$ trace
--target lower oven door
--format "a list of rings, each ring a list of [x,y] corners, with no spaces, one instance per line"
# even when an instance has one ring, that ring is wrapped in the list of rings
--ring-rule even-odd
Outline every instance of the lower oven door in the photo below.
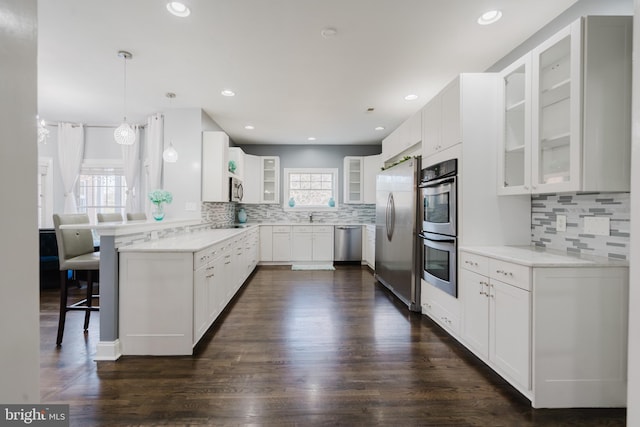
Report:
[[[432,233],[423,232],[419,236],[422,241],[422,278],[428,283],[457,298],[457,242],[456,237]]]
[[[456,208],[457,202],[456,177],[452,176],[430,182],[422,183],[420,187],[422,203],[420,205],[420,213],[422,224],[422,228],[425,232],[441,234],[452,236],[457,235],[457,226],[456,222],[457,216]]]

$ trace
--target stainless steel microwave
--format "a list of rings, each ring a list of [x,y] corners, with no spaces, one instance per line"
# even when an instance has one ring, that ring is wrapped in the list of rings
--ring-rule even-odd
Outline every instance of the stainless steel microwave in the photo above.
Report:
[[[242,202],[243,196],[243,187],[242,182],[240,179],[233,177],[229,177],[229,201],[234,202]]]

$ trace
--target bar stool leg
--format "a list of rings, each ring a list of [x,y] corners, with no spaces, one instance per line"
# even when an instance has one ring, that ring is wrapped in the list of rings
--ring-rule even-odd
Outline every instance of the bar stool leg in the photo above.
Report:
[[[93,278],[92,271],[88,269],[87,274],[87,282],[86,305],[87,307],[85,312],[84,329],[85,333],[88,329],[89,323],[92,303],[93,291]]]
[[[67,307],[67,288],[68,284],[67,279],[68,270],[61,270],[60,275],[60,305],[59,322],[57,336],[56,345],[60,346],[63,338],[63,334],[64,330]]]

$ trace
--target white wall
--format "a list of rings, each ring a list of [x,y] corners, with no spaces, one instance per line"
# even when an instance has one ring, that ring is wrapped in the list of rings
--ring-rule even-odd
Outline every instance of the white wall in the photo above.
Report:
[[[5,204],[11,203],[12,208],[3,209],[2,237],[0,241],[0,269],[2,276],[0,283],[0,340],[2,348],[0,352],[0,403],[36,403],[40,402],[39,377],[39,302],[37,200],[37,142],[35,119],[37,111],[36,40],[36,0],[3,0],[0,6],[0,74],[4,82],[0,86],[0,195]]]
[[[633,102],[632,120],[631,199],[631,229],[630,272],[629,321],[628,393],[627,426],[640,426],[640,276],[640,227],[640,89],[640,67],[637,60],[640,56],[640,0],[634,0],[635,11],[634,20],[634,37],[633,92],[632,96]]]
[[[203,117],[201,108],[168,109],[164,114],[164,148],[168,147],[171,141],[178,154],[178,161],[174,163],[164,163],[163,170],[163,189],[170,191],[173,196],[173,202],[165,207],[166,218],[200,218],[201,182],[201,155],[202,125]]]

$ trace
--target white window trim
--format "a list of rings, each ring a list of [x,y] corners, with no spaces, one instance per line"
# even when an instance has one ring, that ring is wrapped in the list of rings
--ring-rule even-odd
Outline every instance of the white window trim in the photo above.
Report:
[[[338,168],[284,168],[283,197],[283,201],[282,206],[284,211],[297,211],[301,212],[308,211],[334,211],[338,209],[339,189],[338,182]],[[331,174],[333,175],[332,192],[334,196],[335,203],[335,207],[323,206],[297,206],[291,207],[288,205],[289,187],[289,173],[318,173]]]
[[[93,170],[98,169],[114,169],[115,174],[120,175],[124,175],[124,161],[121,159],[84,159],[81,165],[80,175],[87,174],[92,174]]]

